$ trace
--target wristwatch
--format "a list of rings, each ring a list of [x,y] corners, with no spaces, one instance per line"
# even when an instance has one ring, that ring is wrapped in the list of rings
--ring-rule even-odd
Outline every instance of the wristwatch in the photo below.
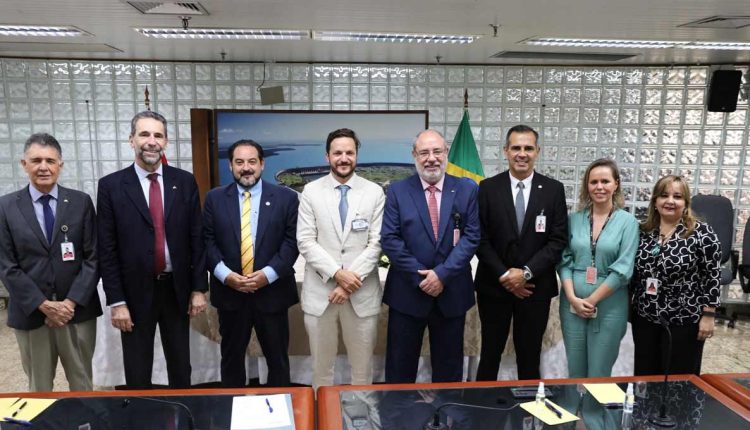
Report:
[[[530,269],[526,266],[523,269],[523,276],[526,281],[530,281],[533,277],[533,274]]]

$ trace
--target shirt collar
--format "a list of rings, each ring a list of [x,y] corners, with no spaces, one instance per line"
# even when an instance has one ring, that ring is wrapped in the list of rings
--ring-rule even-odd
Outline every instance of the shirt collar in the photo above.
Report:
[[[150,172],[146,170],[141,167],[136,163],[132,164],[134,165],[135,171],[140,181],[142,181],[147,178],[148,175],[152,173],[156,173],[160,176],[163,176],[163,165],[160,163],[158,167],[155,172]]]
[[[436,188],[438,192],[442,192],[443,187],[445,178],[444,174],[441,179],[435,184],[434,185]],[[431,184],[430,184],[425,181],[419,176],[423,191],[426,191],[429,186],[431,186]]]
[[[29,192],[33,202],[35,202],[45,194],[36,189],[33,184],[29,184]],[[52,189],[48,194],[49,195],[56,200],[58,199],[58,195],[59,191],[57,183],[55,184]]]
[[[519,182],[523,182],[525,189],[530,189],[531,183],[532,185],[532,180],[534,175],[534,171],[532,171],[532,172],[528,177],[523,180],[520,180],[516,178],[511,174],[509,174],[511,183],[512,190],[516,188]]]
[[[334,176],[332,172],[330,172],[328,176],[330,182],[332,187],[335,189],[340,185],[345,185],[349,186],[349,189],[353,189],[355,186],[357,182],[356,177],[357,177],[356,173],[352,174],[352,176],[345,182],[343,184],[338,181]]]
[[[249,191],[251,195],[251,196],[255,196],[262,188],[262,179],[259,178],[257,182],[252,186],[248,189],[245,188],[238,184],[236,184],[239,195],[242,196],[245,191]]]

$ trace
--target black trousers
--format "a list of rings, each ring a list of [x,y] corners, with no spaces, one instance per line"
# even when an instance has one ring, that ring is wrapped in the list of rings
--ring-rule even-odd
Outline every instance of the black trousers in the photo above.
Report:
[[[704,341],[697,340],[698,330],[698,323],[694,323],[680,326],[674,325],[669,326],[672,336],[671,360],[667,361],[670,354],[667,331],[663,326],[654,323],[640,316],[634,311],[632,315],[632,326],[634,345],[634,375],[661,375],[667,373],[667,363],[669,363],[669,374],[700,374]]]
[[[425,319],[405,314],[390,308],[389,314],[386,358],[385,383],[415,383],[425,328],[429,328],[430,356],[432,369],[432,382],[460,382],[463,378],[463,347],[465,314],[458,317],[447,318],[443,316],[436,304]]]
[[[509,301],[487,296],[478,296],[477,300],[480,319],[482,340],[480,356],[476,379],[480,381],[496,381],[498,373],[502,354],[510,332],[511,320],[513,323],[513,336],[519,380],[540,379],[540,360],[542,340],[546,329],[549,315],[550,300],[543,300],[515,299]]]
[[[218,309],[221,339],[221,372],[222,386],[231,388],[246,387],[247,381],[245,363],[246,351],[254,328],[268,367],[268,375],[267,386],[281,387],[291,385],[288,352],[289,336],[288,309],[274,313],[258,312],[250,301],[246,301],[244,305],[236,310]]]
[[[170,277],[161,281],[154,281],[152,305],[150,312],[145,320],[135,324],[131,332],[121,332],[121,336],[126,384],[129,389],[148,389],[153,386],[151,381],[153,362],[155,330],[158,325],[167,366],[168,379],[170,388],[189,388],[191,384],[191,372],[189,338],[189,316],[179,310],[172,278]]]

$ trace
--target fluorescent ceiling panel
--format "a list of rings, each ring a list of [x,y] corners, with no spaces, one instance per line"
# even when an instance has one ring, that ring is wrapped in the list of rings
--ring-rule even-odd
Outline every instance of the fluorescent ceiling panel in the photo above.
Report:
[[[358,32],[340,31],[313,31],[313,40],[323,41],[373,42],[404,43],[422,43],[445,44],[467,44],[475,41],[481,36],[475,35],[456,35],[434,34],[391,33]]]
[[[73,26],[48,26],[24,25],[0,24],[0,35],[5,36],[39,37],[68,37],[91,36],[91,34]]]
[[[134,30],[147,37],[171,39],[215,39],[238,40],[296,40],[309,39],[309,31],[303,30],[250,29],[212,28],[182,28],[175,27],[171,28],[134,28]]]

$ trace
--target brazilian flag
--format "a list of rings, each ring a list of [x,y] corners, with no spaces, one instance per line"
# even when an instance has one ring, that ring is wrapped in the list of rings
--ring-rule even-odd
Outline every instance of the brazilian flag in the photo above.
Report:
[[[484,172],[473,135],[469,123],[469,115],[466,109],[455,136],[449,152],[448,160],[447,173],[459,177],[465,177],[471,179],[477,183],[484,179]]]

